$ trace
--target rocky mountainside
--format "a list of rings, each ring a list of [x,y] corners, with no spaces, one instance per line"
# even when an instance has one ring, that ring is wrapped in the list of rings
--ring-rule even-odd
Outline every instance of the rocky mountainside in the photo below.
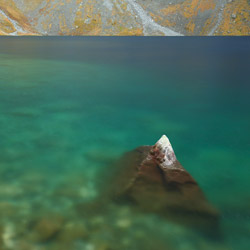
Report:
[[[250,0],[143,0],[0,0],[0,35],[121,35],[216,35],[250,35]]]

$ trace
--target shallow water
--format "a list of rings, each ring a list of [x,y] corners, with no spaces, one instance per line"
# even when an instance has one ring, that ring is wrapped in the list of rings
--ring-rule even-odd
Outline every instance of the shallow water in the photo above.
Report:
[[[249,38],[119,38],[8,38],[0,38],[0,235],[0,249],[84,249],[88,250],[129,249],[202,249],[248,249],[250,242],[250,169],[250,101],[249,94],[250,42]],[[209,199],[221,212],[222,240],[216,241],[154,215],[135,212],[130,207],[111,204],[109,209],[95,214],[85,209],[85,204],[94,200],[98,195],[98,187],[103,185],[105,181],[100,175],[101,171],[109,172],[109,166],[125,152],[138,146],[154,144],[162,134],[168,134],[180,162],[196,179]]]

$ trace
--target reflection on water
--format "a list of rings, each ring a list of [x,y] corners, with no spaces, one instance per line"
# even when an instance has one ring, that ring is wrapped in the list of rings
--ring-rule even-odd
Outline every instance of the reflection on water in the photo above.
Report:
[[[249,244],[250,222],[249,146],[250,132],[248,68],[250,64],[250,49],[248,38],[185,38],[181,40],[157,38],[4,38],[0,42],[0,235],[0,249],[76,249],[97,250],[120,249],[144,249],[246,249]],[[123,153],[140,145],[153,144],[164,132],[168,135],[182,164],[197,180],[208,198],[221,212],[221,227],[223,239],[215,240],[190,229],[161,218],[154,214],[147,214],[133,210],[127,204],[119,205],[109,202],[102,206],[95,201],[101,199],[99,187],[108,186],[105,176],[109,174],[110,167]]]

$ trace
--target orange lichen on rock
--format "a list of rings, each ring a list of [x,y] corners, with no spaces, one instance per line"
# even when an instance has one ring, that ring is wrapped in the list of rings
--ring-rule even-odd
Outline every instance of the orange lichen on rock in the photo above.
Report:
[[[191,21],[186,25],[186,29],[189,33],[193,33],[195,29],[195,23]]]
[[[174,14],[178,12],[176,11],[179,11],[181,7],[181,4],[173,4],[175,5],[170,5],[166,8],[161,9],[160,12],[165,15]]]
[[[45,0],[22,0],[22,12],[24,13],[28,13],[28,12],[36,10],[44,1]],[[47,2],[49,2],[52,0],[47,0]]]
[[[84,6],[84,11],[82,6],[79,7],[76,16],[74,24],[76,28],[75,29],[73,33],[75,35],[98,35],[101,33],[102,29],[102,23],[101,14],[99,13],[95,13],[94,11],[94,7],[95,1],[91,1],[89,0]]]
[[[0,10],[8,17],[6,18],[5,19],[6,23],[1,23],[1,28],[2,30],[11,29],[9,30],[11,31],[6,33],[11,33],[15,32],[20,33],[22,34],[27,32],[28,33],[35,33],[35,31],[31,26],[28,20],[23,14],[16,6],[14,2],[11,0],[0,0]],[[16,29],[15,25],[13,24],[14,22],[17,23],[20,28],[20,29],[24,30],[24,32],[17,30]],[[11,22],[11,26],[10,24]]]
[[[126,22],[123,21],[127,19],[129,20],[134,18],[131,13],[127,11],[129,5],[125,2],[116,1],[113,5],[109,7],[109,11],[111,11],[111,18],[106,19],[104,26],[105,25],[106,26],[103,30],[103,21],[102,24],[102,29],[97,29],[96,32],[100,32],[96,34],[99,35],[108,35],[127,36],[143,36],[143,30],[141,25],[138,25],[134,26],[130,25]],[[102,14],[101,17],[103,16]]]
[[[197,11],[199,11],[203,12],[207,10],[214,10],[216,6],[215,1],[213,0],[202,0],[204,1],[200,1],[198,6],[197,7]]]
[[[150,12],[149,14],[154,21],[156,22],[163,21],[163,18],[160,16]]]
[[[183,14],[186,18],[193,18],[197,16],[199,12],[203,12],[207,10],[211,10],[215,9],[216,5],[214,1],[215,0],[189,0],[191,1],[186,1],[185,5],[181,7],[184,7]]]
[[[219,18],[218,15],[219,14],[213,13],[215,14],[211,15],[211,17],[207,19],[204,25],[200,34],[201,35],[206,35],[210,33],[213,28],[214,27],[215,27],[217,23]]]
[[[131,27],[131,29],[130,29],[126,27],[126,23],[124,23],[123,19],[127,16],[131,17],[131,14],[127,12],[126,13],[127,5],[126,3],[122,3],[124,4],[113,5],[112,10],[112,17],[116,17],[117,18],[113,18],[112,27],[115,33],[115,34],[128,35],[133,35],[133,30],[137,33],[140,33],[140,31],[138,32],[138,31],[135,27]],[[142,34],[143,36],[143,33]]]
[[[194,34],[196,30],[196,21],[198,14],[207,11],[215,10],[216,6],[216,4],[214,0],[187,0],[182,3],[174,4],[170,5],[166,8],[161,9],[160,11],[165,17],[168,21],[168,18],[174,17],[178,16],[178,15],[182,17],[184,27],[187,32],[187,34]]]
[[[222,21],[217,30],[216,29],[216,34],[221,35],[250,35],[250,6],[248,1],[246,0],[237,0],[227,4],[224,9]]]
[[[174,22],[162,17],[163,16],[152,14],[154,13],[149,13],[153,20],[157,23],[161,23],[161,25],[163,25],[165,27],[174,27],[176,24],[176,22]]]
[[[5,16],[0,13],[0,25],[1,29],[0,30],[2,33],[0,33],[1,34],[3,35],[15,32],[16,30],[14,26]]]
[[[181,13],[181,15],[188,19],[197,16],[199,12],[203,12],[207,10],[211,10],[215,9],[216,5],[214,1],[215,0],[189,0],[182,3],[170,5],[166,8],[160,10],[160,12],[164,14],[165,15],[180,13]]]
[[[39,10],[40,14],[49,14],[48,8],[49,10],[51,6],[51,1],[49,0],[47,0],[46,5],[44,7]]]
[[[60,21],[59,20],[60,24],[59,22],[60,29],[60,33],[58,34],[62,35],[66,34],[66,35],[70,33],[70,31],[68,27],[67,26],[66,22],[66,18],[65,16],[61,14],[60,16],[59,14],[59,19]]]
[[[122,28],[120,32],[117,34],[115,35],[122,36],[143,36],[143,30],[139,28],[135,29]]]

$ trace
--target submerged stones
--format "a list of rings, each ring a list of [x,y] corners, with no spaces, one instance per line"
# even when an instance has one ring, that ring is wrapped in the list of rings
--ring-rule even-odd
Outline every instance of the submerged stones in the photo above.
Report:
[[[111,187],[107,190],[107,194],[113,199],[120,202],[128,202],[141,211],[145,212],[156,213],[168,219],[179,223],[193,226],[200,229],[213,230],[218,227],[219,213],[207,200],[199,186],[192,176],[184,169],[176,157],[173,149],[167,137],[164,134],[154,146],[141,146],[123,156],[116,166],[113,177],[110,181]]]
[[[66,223],[60,232],[58,233],[57,238],[60,242],[68,243],[73,242],[80,239],[86,239],[88,236],[88,230],[84,222],[80,221],[78,222],[70,222]]]
[[[45,242],[51,239],[56,236],[58,232],[62,229],[63,225],[63,217],[62,217],[58,215],[52,215],[48,216],[40,217],[34,222],[34,226],[32,228],[32,233],[31,238],[33,241],[44,242]]]

